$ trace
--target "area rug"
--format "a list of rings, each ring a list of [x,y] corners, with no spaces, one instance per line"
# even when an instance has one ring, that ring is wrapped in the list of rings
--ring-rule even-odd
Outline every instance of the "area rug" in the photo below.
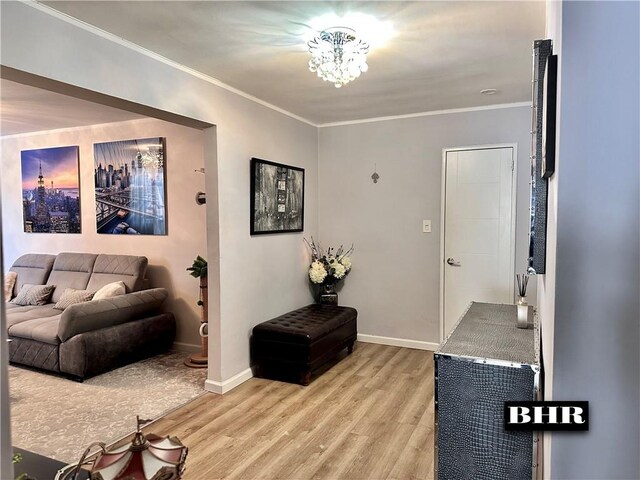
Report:
[[[204,383],[206,379],[206,369],[191,369],[183,365],[185,353],[169,353],[138,362],[89,379],[82,383],[20,367],[9,366],[9,374],[13,445],[34,452],[68,463],[76,461],[88,445],[95,441],[112,443],[135,430],[136,415],[149,419],[156,419],[204,393]]]

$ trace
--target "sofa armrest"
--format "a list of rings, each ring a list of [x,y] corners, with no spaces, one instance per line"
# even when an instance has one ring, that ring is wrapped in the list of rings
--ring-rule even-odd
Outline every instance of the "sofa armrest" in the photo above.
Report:
[[[81,303],[72,305],[63,311],[58,330],[58,337],[63,342],[75,335],[128,322],[158,312],[161,305],[168,296],[167,290],[161,288],[155,288],[109,298]]]

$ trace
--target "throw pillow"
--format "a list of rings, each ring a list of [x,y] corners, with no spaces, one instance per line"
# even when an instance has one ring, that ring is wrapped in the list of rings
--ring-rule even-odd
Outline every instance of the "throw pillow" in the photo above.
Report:
[[[99,289],[93,296],[93,300],[98,300],[117,296],[122,295],[126,293],[126,287],[123,281],[118,281],[106,285]]]
[[[78,290],[70,288],[66,288],[61,297],[55,305],[54,307],[55,309],[64,310],[70,306],[74,304],[90,301],[93,297],[95,293],[85,290]]]
[[[9,302],[13,296],[13,290],[17,277],[17,273],[10,271],[5,275],[4,280],[4,294],[5,302]]]
[[[25,306],[29,305],[36,306],[47,304],[55,288],[55,285],[40,285],[24,284],[18,294],[11,302],[18,305]]]

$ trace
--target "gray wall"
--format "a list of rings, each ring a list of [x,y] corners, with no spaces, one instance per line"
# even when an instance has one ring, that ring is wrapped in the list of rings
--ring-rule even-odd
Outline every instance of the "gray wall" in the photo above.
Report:
[[[319,220],[322,242],[326,245],[354,242],[356,249],[353,258],[354,266],[340,293],[341,302],[359,309],[359,331],[364,334],[439,343],[440,245],[442,148],[509,143],[518,143],[518,157],[516,251],[516,271],[525,271],[528,247],[530,106],[516,107],[437,115],[320,128],[319,181]],[[422,233],[422,219],[432,219],[432,234]],[[381,178],[375,185],[370,178],[375,163]],[[534,287],[527,296],[535,304],[536,293]]]
[[[305,213],[305,235],[315,235],[317,231],[317,128],[224,89],[214,83],[45,13],[21,2],[1,2],[0,6],[2,15],[0,57],[2,64],[113,96],[215,124],[217,129],[205,132],[205,167],[207,171],[207,224],[200,227],[208,233],[208,253],[210,263],[210,285],[219,285],[219,292],[210,287],[210,352],[209,381],[220,383],[249,368],[249,335],[253,325],[313,300],[304,277],[308,261],[301,234],[249,237],[249,161],[254,156],[306,168]]]
[[[640,332],[639,157],[640,107],[639,42],[640,6],[637,2],[564,2],[562,8],[561,96],[559,136],[559,177],[557,181],[557,222],[548,226],[557,232],[555,291],[546,292],[555,296],[555,320],[553,339],[553,399],[558,400],[589,400],[591,414],[590,432],[554,435],[551,444],[551,477],[561,479],[640,478]]]

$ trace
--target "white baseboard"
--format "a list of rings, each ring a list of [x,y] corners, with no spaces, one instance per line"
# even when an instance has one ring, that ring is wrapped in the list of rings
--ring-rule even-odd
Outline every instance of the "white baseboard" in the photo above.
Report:
[[[205,390],[218,394],[223,394],[227,393],[236,387],[253,377],[253,374],[251,368],[249,368],[222,382],[218,382],[207,379],[205,383]]]
[[[422,350],[435,351],[439,348],[439,344],[437,343],[390,337],[379,336],[363,334],[358,334],[357,340],[361,342],[379,344],[409,348]]]
[[[198,345],[197,345],[179,342],[174,342],[172,349],[176,351],[188,353],[196,353],[200,352],[202,346]]]

